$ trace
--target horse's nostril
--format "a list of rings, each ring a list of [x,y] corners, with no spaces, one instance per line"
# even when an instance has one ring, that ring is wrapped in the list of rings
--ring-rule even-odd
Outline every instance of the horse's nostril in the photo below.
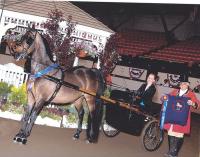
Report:
[[[14,53],[14,57],[18,57],[20,55],[18,53]]]

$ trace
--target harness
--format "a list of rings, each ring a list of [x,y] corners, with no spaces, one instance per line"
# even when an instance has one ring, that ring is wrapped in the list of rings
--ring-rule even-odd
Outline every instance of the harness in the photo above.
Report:
[[[63,84],[62,81],[63,83],[64,77],[64,72],[58,64],[53,64],[44,69],[40,71],[33,75],[30,75],[29,79],[31,80],[29,81],[33,81],[29,84],[28,89],[28,91],[32,92],[32,90],[34,86],[33,86],[36,79],[39,78],[43,77],[44,78],[51,81],[54,80],[53,82],[57,83],[56,84],[56,88],[52,95],[51,96],[48,101],[45,102],[48,104],[56,97],[56,96],[58,92]],[[57,69],[61,70],[61,79],[58,79],[49,75],[46,75],[50,72],[56,69]],[[55,78],[53,79],[49,79],[49,77]],[[60,81],[55,81],[55,80],[59,80]]]

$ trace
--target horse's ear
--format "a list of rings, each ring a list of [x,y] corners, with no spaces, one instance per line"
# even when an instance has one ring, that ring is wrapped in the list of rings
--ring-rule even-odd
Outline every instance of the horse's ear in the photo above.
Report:
[[[28,26],[27,31],[31,30],[31,27],[29,23]]]
[[[33,23],[32,26],[32,30],[35,30],[35,23]]]

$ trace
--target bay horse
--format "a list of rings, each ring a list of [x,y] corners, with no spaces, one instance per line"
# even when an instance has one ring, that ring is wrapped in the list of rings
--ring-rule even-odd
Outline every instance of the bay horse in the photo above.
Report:
[[[31,67],[30,76],[27,82],[27,91],[28,103],[27,108],[24,115],[21,120],[22,124],[20,130],[16,135],[13,140],[19,143],[26,144],[28,136],[30,136],[32,128],[37,117],[41,111],[44,106],[49,104],[50,102],[58,105],[69,104],[73,103],[78,113],[79,120],[78,123],[78,127],[74,135],[74,139],[78,139],[80,134],[82,130],[82,124],[84,113],[84,109],[82,104],[84,100],[88,107],[89,112],[88,117],[86,134],[88,143],[92,143],[97,142],[102,115],[103,108],[101,99],[99,99],[98,95],[102,95],[104,91],[104,80],[100,70],[93,68],[80,67],[76,67],[66,71],[64,71],[58,65],[53,62],[52,56],[49,50],[49,47],[42,35],[38,32],[36,30],[28,29],[25,34],[21,36],[20,40],[16,40],[12,37],[13,38],[6,37],[6,41],[11,53],[15,59],[20,60],[31,56]],[[66,82],[86,90],[92,91],[97,93],[97,97],[92,96],[88,94],[82,92],[69,86],[65,86],[61,83]]]

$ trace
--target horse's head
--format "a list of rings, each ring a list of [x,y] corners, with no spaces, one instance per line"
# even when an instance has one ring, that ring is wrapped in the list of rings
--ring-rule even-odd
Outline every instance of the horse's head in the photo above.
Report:
[[[7,35],[4,36],[4,39],[8,46],[10,51],[11,55],[13,55],[16,60],[20,60],[26,58],[34,49],[34,41],[37,33],[36,31],[28,30],[27,30],[25,34],[16,34],[18,33],[13,34],[8,32]]]

